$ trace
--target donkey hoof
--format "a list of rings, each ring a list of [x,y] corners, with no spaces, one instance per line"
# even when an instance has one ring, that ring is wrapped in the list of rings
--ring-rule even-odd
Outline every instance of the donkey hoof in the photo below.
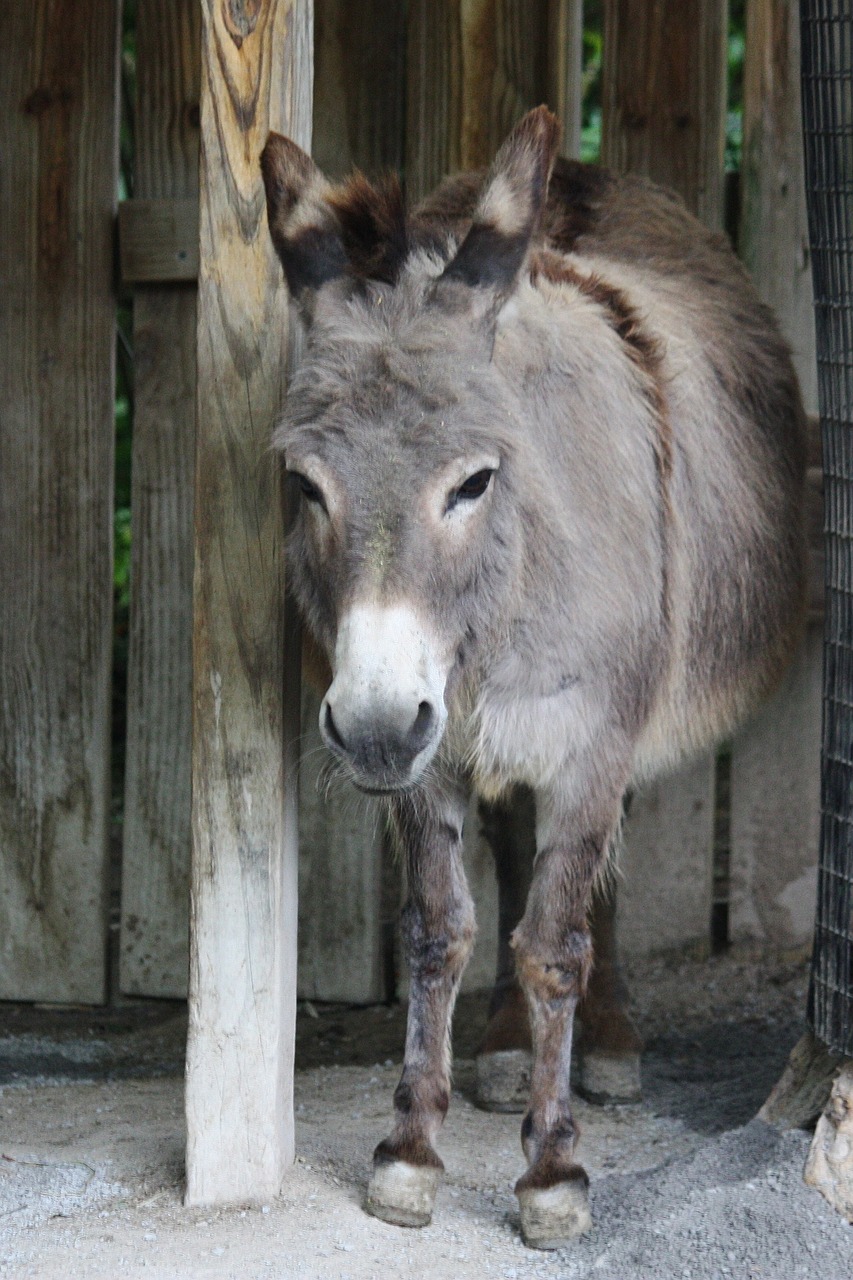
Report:
[[[525,1242],[529,1247],[545,1250],[558,1249],[591,1229],[592,1223],[589,1205],[588,1178],[584,1170],[577,1166],[577,1175],[568,1180],[560,1181],[548,1187],[517,1188],[516,1193],[519,1201],[522,1234]]]
[[[528,1104],[532,1061],[531,1053],[522,1049],[510,1049],[479,1054],[475,1061],[475,1101],[477,1106],[484,1110],[507,1113],[524,1112]]]
[[[641,1100],[641,1058],[639,1053],[626,1053],[616,1054],[590,1050],[579,1055],[576,1091],[589,1101],[597,1104],[614,1103],[633,1103]]]
[[[432,1166],[414,1165],[402,1160],[375,1162],[364,1206],[365,1210],[372,1215],[394,1225],[404,1227],[421,1227],[429,1225],[442,1170]]]

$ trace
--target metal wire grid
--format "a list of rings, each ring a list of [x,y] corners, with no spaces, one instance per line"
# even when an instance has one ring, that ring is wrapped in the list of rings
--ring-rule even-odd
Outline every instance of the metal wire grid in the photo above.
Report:
[[[808,1014],[814,1033],[836,1052],[853,1056],[853,0],[801,0],[803,114],[807,193],[815,303],[820,408],[823,448],[826,556],[821,846],[818,879],[818,895]]]

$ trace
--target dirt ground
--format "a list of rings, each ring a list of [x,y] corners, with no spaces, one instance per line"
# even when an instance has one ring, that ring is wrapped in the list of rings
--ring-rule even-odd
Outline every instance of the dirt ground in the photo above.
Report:
[[[187,1012],[176,1002],[136,1002],[92,1013],[0,1004],[0,1276],[110,1280],[116,1277],[316,1277],[357,1280],[394,1276],[468,1277],[589,1277],[598,1280],[792,1280],[796,1277],[848,1280],[853,1276],[853,1230],[801,1181],[809,1134],[780,1134],[753,1119],[802,1029],[806,966],[758,964],[720,957],[707,962],[651,963],[629,974],[635,1014],[646,1041],[643,1103],[619,1108],[576,1107],[582,1131],[579,1156],[592,1175],[593,1232],[552,1255],[528,1250],[520,1242],[512,1185],[523,1167],[518,1135],[520,1117],[482,1114],[471,1104],[472,1057],[485,1020],[486,999],[470,995],[460,1002],[456,1020],[454,1098],[440,1147],[448,1171],[430,1228],[404,1231],[367,1217],[360,1208],[373,1144],[386,1133],[401,1055],[404,1009],[303,1006],[298,1021],[296,1099],[298,1158],[279,1198],[265,1205],[210,1211],[183,1208],[182,1067]]]

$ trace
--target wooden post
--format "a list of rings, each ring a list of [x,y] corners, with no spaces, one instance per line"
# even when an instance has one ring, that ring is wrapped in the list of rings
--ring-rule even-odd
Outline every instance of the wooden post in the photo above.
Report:
[[[527,110],[545,100],[547,93],[549,12],[546,0],[409,0],[406,175],[408,196],[415,200],[429,191],[448,173],[488,165],[512,125]]]
[[[133,995],[185,997],[187,985],[189,907],[192,597],[192,502],[195,400],[196,288],[194,283],[142,284],[134,298],[135,402],[132,472],[132,558],[120,965],[120,990]],[[196,0],[141,0],[137,12],[137,82],[134,201],[159,201],[165,210],[169,202],[198,200],[200,10]]]
[[[280,268],[268,239],[258,158],[270,127],[310,147],[312,72],[311,0],[204,0],[202,12],[201,137],[193,664],[193,760],[190,1017],[187,1069],[187,1203],[247,1201],[276,1194],[293,1153],[292,1079],[296,976],[297,855],[294,754],[298,733],[298,680],[293,641],[285,626],[280,475],[268,448],[271,423],[282,397],[287,347],[287,299]]]
[[[605,0],[602,162],[618,170],[641,173],[678,190],[690,208],[712,229],[723,225],[723,173],[726,47],[726,0]],[[685,947],[701,952],[709,949],[713,878],[714,796],[715,758],[709,755],[636,795],[627,825],[623,862],[625,877],[619,891],[619,935],[626,955]],[[678,905],[661,902],[660,885],[665,881],[688,888]]]
[[[0,219],[4,231],[0,243],[0,617],[0,995],[1,999],[100,1002],[106,997],[106,920],[112,636],[112,558],[115,302],[112,287],[113,222],[117,182],[118,5],[97,0],[36,0],[0,6]]]
[[[692,210],[711,228],[723,226],[723,158],[724,154],[727,0],[604,0],[604,73],[602,91],[602,162],[619,171],[641,173],[678,191]]]
[[[808,949],[813,933],[820,820],[820,758],[822,702],[822,625],[813,617],[802,649],[781,690],[734,739],[732,761],[730,939],[738,946],[788,951]],[[793,0],[751,0],[747,10],[740,252],[764,300],[772,307],[792,348],[807,409],[817,410],[817,370],[802,148],[799,5]]]

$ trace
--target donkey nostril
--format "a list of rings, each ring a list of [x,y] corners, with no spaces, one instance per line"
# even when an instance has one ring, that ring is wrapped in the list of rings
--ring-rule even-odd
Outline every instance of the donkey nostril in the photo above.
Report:
[[[417,714],[409,735],[409,740],[412,747],[418,752],[426,744],[432,733],[435,720],[435,714],[431,704],[423,700],[419,705]]]
[[[325,707],[324,726],[327,735],[331,742],[344,753],[347,749],[334,721],[330,704],[328,702]]]

